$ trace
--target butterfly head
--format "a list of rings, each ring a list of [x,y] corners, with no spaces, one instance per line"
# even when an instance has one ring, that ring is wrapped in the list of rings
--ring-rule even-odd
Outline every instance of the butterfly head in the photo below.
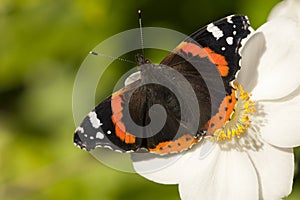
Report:
[[[144,55],[138,54],[136,55],[136,59],[138,66],[140,66],[145,64],[149,64],[152,62],[148,59],[146,59],[142,56]]]

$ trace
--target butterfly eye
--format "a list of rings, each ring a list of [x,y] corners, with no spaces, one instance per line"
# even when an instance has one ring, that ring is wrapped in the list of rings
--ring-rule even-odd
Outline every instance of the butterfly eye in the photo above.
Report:
[[[146,59],[145,62],[146,64],[150,64],[152,62],[148,59]]]

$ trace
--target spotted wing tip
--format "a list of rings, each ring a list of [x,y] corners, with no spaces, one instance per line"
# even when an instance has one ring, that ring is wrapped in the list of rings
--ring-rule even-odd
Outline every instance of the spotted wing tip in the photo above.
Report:
[[[81,133],[82,135],[82,133],[81,129],[77,128],[74,134],[74,137],[73,142],[75,146],[79,148],[89,152],[99,147],[112,150],[116,152],[123,153],[130,153],[134,152],[133,150],[125,151],[114,149],[110,146],[108,145],[103,145],[97,144],[92,146],[88,146],[83,142],[82,141],[80,135]]]
[[[93,149],[91,148],[89,148],[86,146],[87,145],[83,143],[78,133],[78,131],[75,131],[74,135],[73,142],[75,146],[86,151],[89,151]]]

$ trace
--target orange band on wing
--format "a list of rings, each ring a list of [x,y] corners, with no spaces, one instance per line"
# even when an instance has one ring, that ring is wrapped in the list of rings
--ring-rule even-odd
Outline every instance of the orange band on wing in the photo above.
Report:
[[[197,139],[190,135],[184,135],[182,136],[176,140],[173,140],[159,143],[156,147],[151,149],[150,147],[149,151],[151,152],[159,154],[165,154],[170,153],[181,152],[182,150],[186,150],[192,147],[192,145],[196,143],[197,141]]]
[[[111,98],[111,103],[112,113],[113,113],[111,118],[113,123],[115,126],[115,132],[117,137],[122,141],[128,144],[132,144],[135,143],[136,139],[137,138],[133,135],[127,132],[124,124],[121,120],[123,116],[122,112],[121,112],[123,109],[121,103],[122,105],[122,99],[119,95],[119,93],[114,93]]]
[[[213,116],[207,123],[205,126],[208,132],[208,136],[209,135],[213,134],[216,130],[223,127],[226,122],[230,119],[231,115],[234,111],[235,105],[237,101],[237,99],[235,95],[235,90],[232,90],[232,91],[231,95],[226,96],[223,100],[219,108],[218,113]]]
[[[229,71],[228,63],[227,62],[224,56],[221,55],[214,52],[214,51],[207,47],[203,48],[199,46],[196,44],[188,42],[182,42],[182,43],[178,45],[178,46],[175,50],[177,53],[180,49],[181,50],[186,53],[190,53],[194,56],[198,56],[201,58],[207,57],[211,62],[215,64],[221,76],[224,77],[228,75]]]
[[[219,65],[217,66],[219,71],[219,72],[222,77],[226,77],[227,76],[229,71],[229,67],[226,65]]]

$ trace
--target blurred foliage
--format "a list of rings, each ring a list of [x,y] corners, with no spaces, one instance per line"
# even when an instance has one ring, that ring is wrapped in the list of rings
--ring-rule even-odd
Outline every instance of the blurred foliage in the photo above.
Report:
[[[148,26],[156,26],[169,28],[188,34],[209,22],[233,13],[239,13],[248,15],[255,29],[265,22],[269,12],[278,0],[253,1],[239,0],[225,1],[221,0],[207,1],[178,0],[168,1],[139,0],[125,1],[99,0],[63,0],[59,1],[47,0],[0,0],[0,7],[0,153],[0,199],[103,199],[107,200],[128,199],[179,199],[177,186],[170,186],[155,184],[135,174],[128,174],[116,171],[101,164],[86,152],[74,147],[72,141],[74,126],[72,115],[72,87],[77,70],[89,51],[95,47],[98,43],[115,34],[138,26],[136,12],[138,8],[143,10],[143,25]],[[112,89],[111,82],[123,74],[127,68],[120,67],[107,72],[108,78],[104,79],[102,84]],[[300,199],[300,189],[295,189],[289,199]],[[112,90],[103,88],[99,98],[107,96]],[[299,187],[300,183],[299,173],[295,179],[294,188]]]

